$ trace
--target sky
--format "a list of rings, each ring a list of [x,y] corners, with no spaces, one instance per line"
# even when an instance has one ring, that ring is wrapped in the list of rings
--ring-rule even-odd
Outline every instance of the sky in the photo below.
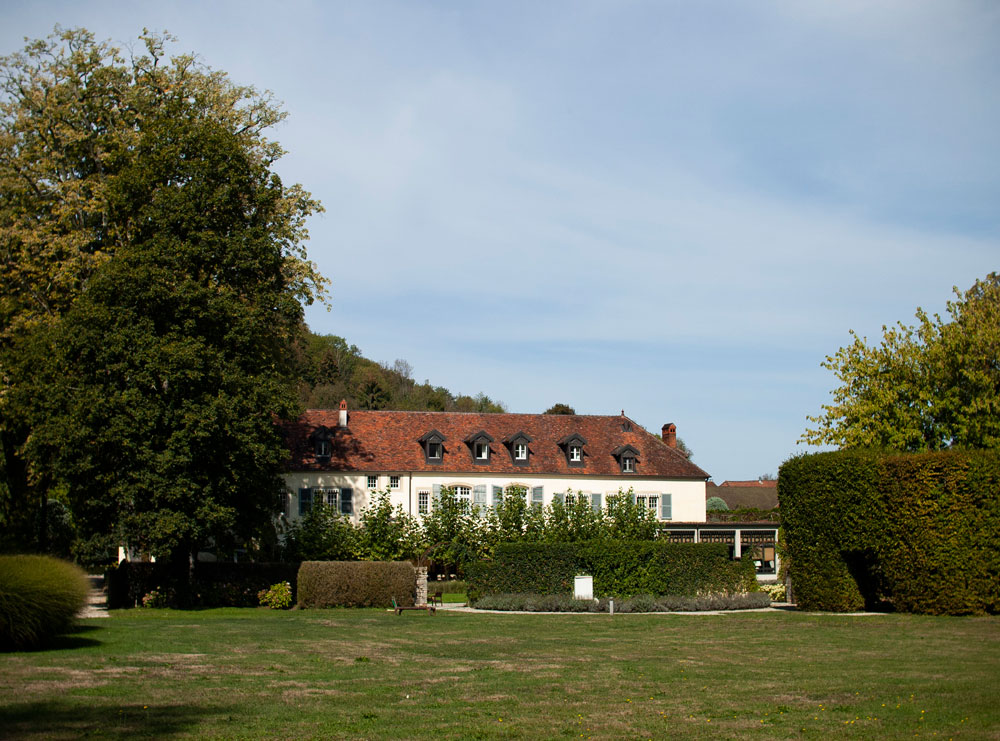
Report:
[[[309,306],[305,316],[313,332],[341,335],[375,361],[408,360],[416,380],[502,401],[510,412],[538,413],[559,402],[583,414],[625,414],[654,433],[669,421],[715,482],[775,474],[784,459],[816,449],[796,443],[837,382],[820,364],[857,333],[875,342],[885,324],[913,322],[916,307],[942,313],[954,287],[964,290],[1000,265],[1000,3],[959,0],[672,2],[668,0],[448,2],[188,2],[4,0],[0,8],[0,54],[12,53],[60,23],[136,49],[143,27],[176,35],[175,53],[195,52],[206,65],[275,95],[289,116],[270,133],[289,153],[275,166],[285,183],[301,183],[326,209],[310,220],[309,256],[332,282],[330,307]]]

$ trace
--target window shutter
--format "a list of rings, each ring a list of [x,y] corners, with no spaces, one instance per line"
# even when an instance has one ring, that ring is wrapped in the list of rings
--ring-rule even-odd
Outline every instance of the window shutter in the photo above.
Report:
[[[565,501],[563,492],[557,492],[553,494],[553,500],[556,501],[563,502]]]
[[[492,486],[492,506],[495,508],[499,507],[502,500],[503,493],[503,489],[499,486]]]
[[[311,510],[312,498],[312,492],[311,488],[299,488],[299,504],[298,508],[300,517],[305,515]]]
[[[633,491],[630,496],[631,496],[631,503],[636,506],[637,500],[637,496]]]
[[[440,506],[441,494],[442,486],[439,484],[433,484],[432,487],[432,491],[433,507],[437,508]]]
[[[486,485],[478,485],[473,487],[473,504],[477,507],[484,509],[487,503],[487,489]]]
[[[592,509],[596,512],[600,512],[602,508],[602,497],[601,493],[592,493],[591,497],[592,503]]]
[[[661,493],[661,508],[660,515],[662,520],[672,520],[672,495],[669,493]]]
[[[543,502],[543,487],[540,486],[532,488],[532,504],[535,505],[542,506]]]
[[[353,489],[348,487],[340,489],[340,510],[342,514],[349,516],[353,515]]]

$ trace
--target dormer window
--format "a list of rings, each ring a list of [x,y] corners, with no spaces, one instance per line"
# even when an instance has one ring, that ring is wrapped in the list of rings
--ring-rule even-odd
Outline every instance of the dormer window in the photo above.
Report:
[[[631,445],[626,445],[615,449],[612,454],[619,462],[621,472],[627,474],[636,473],[639,451]]]
[[[558,444],[563,451],[566,457],[567,464],[572,467],[580,467],[584,466],[584,447],[587,442],[583,437],[578,434],[571,434],[558,441]]]
[[[425,452],[425,463],[439,465],[442,463],[444,450],[443,445],[445,438],[441,433],[436,430],[431,430],[418,440]]]
[[[330,431],[326,427],[322,426],[313,431],[309,439],[312,445],[315,458],[319,461],[328,461],[332,454],[332,444]]]
[[[468,445],[473,458],[473,462],[478,465],[483,465],[490,462],[491,450],[490,443],[494,442],[494,438],[482,429],[466,438],[464,442]]]
[[[524,432],[518,432],[505,439],[504,443],[508,448],[512,461],[516,465],[525,466],[529,464],[531,451],[528,445],[534,440]]]

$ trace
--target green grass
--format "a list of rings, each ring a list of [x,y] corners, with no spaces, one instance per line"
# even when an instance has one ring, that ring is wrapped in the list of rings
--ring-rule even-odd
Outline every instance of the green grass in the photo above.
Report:
[[[435,739],[638,738],[1000,738],[1000,618],[939,618],[899,615],[852,617],[772,612],[717,615],[512,615],[410,612],[399,616],[380,610],[277,611],[225,609],[200,611],[140,610],[116,612],[109,619],[84,621],[84,628],[46,651],[0,655],[0,736],[18,738],[431,738]]]

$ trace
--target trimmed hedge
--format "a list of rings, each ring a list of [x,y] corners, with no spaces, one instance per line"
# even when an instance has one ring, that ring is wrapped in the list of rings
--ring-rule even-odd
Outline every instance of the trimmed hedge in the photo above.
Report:
[[[52,557],[35,555],[0,556],[0,650],[19,650],[36,647],[65,631],[73,624],[76,615],[85,606],[89,587],[86,575],[79,567]]]
[[[298,564],[280,563],[261,563],[195,562],[193,572],[193,578],[189,589],[186,583],[189,573],[188,564],[175,565],[162,562],[122,562],[105,573],[108,596],[108,606],[113,609],[128,608],[141,605],[143,596],[154,590],[161,591],[171,606],[222,607],[255,607],[259,605],[258,593],[276,583],[287,581],[291,584],[293,596],[295,600]]]
[[[528,593],[547,595],[572,594],[575,575],[585,573],[594,576],[594,597],[628,597],[639,595],[696,596],[706,594],[753,592],[758,591],[753,560],[731,561],[727,544],[671,543],[663,540],[649,541],[602,540],[557,544],[515,543],[498,545],[492,560],[474,563],[469,570],[469,598],[473,601],[485,595]]]
[[[332,561],[307,561],[302,563],[298,573],[298,606],[303,607],[391,607],[393,597],[399,606],[414,606],[416,597],[416,571],[410,562],[354,562]]]
[[[855,450],[798,456],[781,465],[778,487],[787,552],[791,564],[796,602],[801,609],[835,611],[889,608],[905,612],[958,615],[1000,612],[1000,451],[952,451],[918,454],[894,454]]]
[[[757,609],[770,607],[771,599],[765,592],[710,595],[696,597],[639,595],[614,602],[615,613],[678,612]],[[485,610],[539,612],[572,612],[605,613],[610,612],[608,597],[597,600],[577,600],[568,595],[501,594],[482,597],[475,603],[475,608]]]

